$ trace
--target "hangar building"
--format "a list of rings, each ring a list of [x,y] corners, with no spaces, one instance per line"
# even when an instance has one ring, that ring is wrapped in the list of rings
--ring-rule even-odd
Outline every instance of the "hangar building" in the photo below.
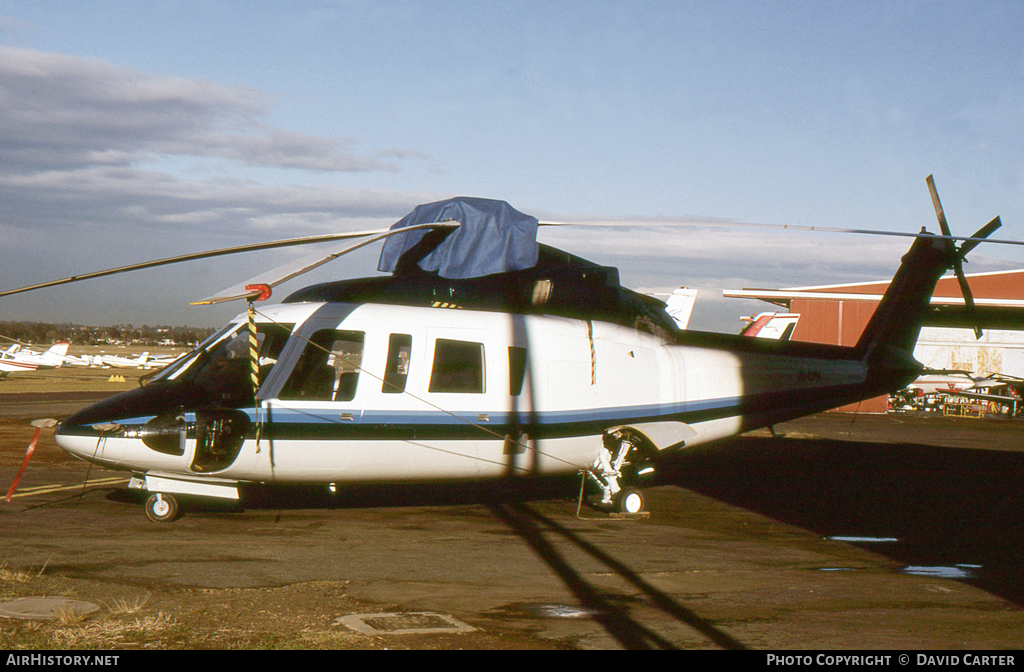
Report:
[[[1010,271],[970,274],[966,276],[976,304],[976,318],[984,332],[980,339],[975,338],[972,320],[968,317],[957,279],[952,275],[941,278],[932,297],[932,312],[926,317],[914,356],[928,368],[966,370],[978,375],[997,373],[1024,377],[1024,269]],[[844,345],[855,344],[889,285],[889,281],[793,288],[777,290],[765,289],[724,290],[723,296],[763,300],[800,315],[791,340]],[[886,398],[876,398],[842,410],[856,410],[860,412],[886,412]]]

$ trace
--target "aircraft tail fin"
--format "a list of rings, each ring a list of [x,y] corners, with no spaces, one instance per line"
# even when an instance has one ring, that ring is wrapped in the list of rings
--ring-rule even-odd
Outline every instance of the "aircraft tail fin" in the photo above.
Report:
[[[932,236],[923,229],[907,254],[856,346],[869,364],[869,370],[880,372],[914,374],[906,381],[910,383],[923,368],[912,356],[925,316],[930,308],[931,296],[938,281],[948,269],[954,270],[969,314],[974,312],[974,299],[962,267],[966,255],[1001,226],[1000,217],[994,218],[958,247],[954,241],[932,177],[926,179],[942,236]],[[982,330],[976,323],[975,332],[979,338]]]
[[[682,287],[674,290],[666,302],[666,310],[680,329],[686,330],[694,305],[698,289]]]
[[[52,346],[44,353],[42,358],[44,366],[56,368],[60,367],[64,362],[65,356],[69,347],[69,341],[60,341]]]
[[[859,355],[868,364],[868,385],[876,387],[878,393],[889,392],[909,384],[919,376],[924,367],[912,356],[926,314],[930,307],[931,296],[939,279],[952,265],[958,253],[952,240],[929,236],[917,238],[904,259],[855,347]]]
[[[880,381],[899,379],[906,385],[913,381],[925,368],[912,356],[926,315],[930,309],[931,297],[937,283],[947,270],[955,269],[960,280],[966,306],[973,307],[973,301],[969,287],[959,268],[965,254],[995,229],[991,223],[958,248],[951,238],[924,234],[916,240],[908,252],[855,347],[868,364],[869,377]]]
[[[856,345],[865,354],[881,346],[901,351],[909,354],[913,352],[925,314],[929,309],[932,293],[939,279],[952,265],[957,253],[952,241],[935,237],[923,236],[915,241],[910,250],[902,259],[902,263]]]
[[[742,318],[751,322],[739,333],[743,336],[786,341],[791,340],[792,334],[799,320],[800,314],[763,312],[751,318]]]

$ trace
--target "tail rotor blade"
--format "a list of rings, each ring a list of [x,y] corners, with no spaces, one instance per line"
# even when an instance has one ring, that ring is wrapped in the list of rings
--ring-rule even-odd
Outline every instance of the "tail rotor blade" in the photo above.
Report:
[[[999,228],[1001,227],[1001,219],[997,216],[987,224],[976,232],[972,237],[973,240],[966,240],[960,247],[960,256],[963,257],[981,243],[979,239],[986,238]]]
[[[964,300],[966,313],[967,317],[974,323],[973,328],[977,340],[981,338],[983,332],[981,328],[978,324],[973,294],[962,268],[962,261],[958,256],[953,263],[953,269],[958,280],[962,296]]]
[[[926,179],[929,189],[934,208],[942,234],[948,237],[952,235],[945,216],[934,182],[933,176],[929,175]]]
[[[954,267],[958,279],[968,315],[976,318],[975,304],[971,290],[964,274],[962,264],[966,261],[965,256],[979,244],[1001,226],[1001,219],[997,216],[974,234],[971,240],[966,241],[959,247],[958,254]],[[983,333],[981,328],[975,320],[974,329],[976,339],[980,339]]]
[[[996,217],[975,233],[972,237],[961,244],[956,250],[952,263],[965,303],[966,313],[974,320],[976,316],[975,301],[963,270],[966,255],[1001,226],[1000,218]],[[933,176],[929,175],[926,179],[935,212],[942,234],[948,237],[952,236],[943,208],[936,189]],[[974,330],[977,339],[982,336],[982,330],[975,321]]]

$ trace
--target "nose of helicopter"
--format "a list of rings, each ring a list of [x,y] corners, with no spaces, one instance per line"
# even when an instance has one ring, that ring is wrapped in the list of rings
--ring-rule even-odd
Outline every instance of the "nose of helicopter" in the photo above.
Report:
[[[104,457],[104,453],[109,452],[104,449],[102,439],[105,433],[102,429],[103,425],[92,426],[68,424],[64,422],[57,426],[54,437],[57,444],[63,451],[77,458],[89,461],[99,461]],[[105,434],[109,435],[112,433],[109,429]],[[110,423],[112,427],[117,425]]]
[[[120,459],[116,453],[124,451],[124,440],[118,440],[128,428],[143,424],[149,419],[173,409],[179,409],[196,403],[197,399],[185,386],[174,384],[153,384],[113,395],[73,414],[59,424],[55,433],[55,441],[61,449],[74,456],[89,461],[109,463]]]

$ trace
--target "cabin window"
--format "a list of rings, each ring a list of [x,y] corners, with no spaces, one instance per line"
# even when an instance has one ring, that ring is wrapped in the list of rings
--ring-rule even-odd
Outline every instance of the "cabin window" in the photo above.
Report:
[[[508,349],[510,378],[509,376],[509,394],[512,396],[518,396],[521,394],[525,376],[527,351],[525,348],[510,346]]]
[[[389,340],[389,347],[382,389],[382,393],[401,393],[405,390],[409,369],[411,353],[411,335],[405,334],[391,334]]]
[[[313,334],[280,394],[281,399],[298,400],[350,401],[355,397],[362,362],[364,333],[356,331],[322,330]]]
[[[484,349],[482,343],[460,341],[445,339],[436,339],[434,356],[429,388],[430,393],[484,393]]]

